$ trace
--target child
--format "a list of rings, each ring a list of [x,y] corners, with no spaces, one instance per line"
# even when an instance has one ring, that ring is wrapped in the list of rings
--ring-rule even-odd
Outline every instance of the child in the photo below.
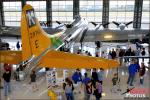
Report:
[[[112,82],[113,86],[111,90],[111,92],[116,93],[117,91],[117,85],[120,81],[121,80],[117,77],[117,73],[115,73],[112,79]]]

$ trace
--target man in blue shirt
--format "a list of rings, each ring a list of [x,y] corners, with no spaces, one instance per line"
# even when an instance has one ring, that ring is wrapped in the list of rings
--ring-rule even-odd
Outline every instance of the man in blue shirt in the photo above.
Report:
[[[78,68],[74,74],[73,73],[72,80],[73,80],[76,85],[77,83],[78,82],[82,82],[82,77],[81,73],[79,69]]]
[[[135,60],[133,59],[132,58],[131,63],[128,68],[129,75],[127,83],[128,84],[131,86],[133,86],[133,81],[137,71],[137,65],[135,64]]]
[[[88,77],[87,73],[84,74],[85,76],[82,81],[82,83],[86,85],[91,79]]]

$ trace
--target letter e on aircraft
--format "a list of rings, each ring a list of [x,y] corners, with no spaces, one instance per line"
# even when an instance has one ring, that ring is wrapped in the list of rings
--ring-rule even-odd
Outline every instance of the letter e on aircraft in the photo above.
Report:
[[[36,23],[35,18],[34,9],[30,9],[32,10],[28,10],[27,9],[26,14],[28,21],[29,28],[35,25]]]

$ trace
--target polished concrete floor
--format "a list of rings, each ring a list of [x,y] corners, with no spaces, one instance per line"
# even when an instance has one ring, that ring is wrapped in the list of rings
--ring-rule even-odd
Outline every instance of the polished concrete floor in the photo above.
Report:
[[[0,100],[14,100],[29,99],[50,100],[50,96],[49,98],[47,94],[47,89],[46,80],[45,76],[41,76],[43,77],[39,78],[37,83],[38,85],[39,90],[35,92],[32,91],[32,88],[30,83],[29,85],[29,80],[23,81],[25,82],[20,82],[13,80],[11,80],[11,84],[12,90],[9,96],[8,97],[4,97],[4,93],[3,89],[1,89],[1,93]],[[130,87],[125,83],[127,83],[128,73],[127,66],[126,68],[124,64],[123,66],[118,68],[119,73],[118,73],[121,80],[120,81],[120,87],[121,91],[116,93],[113,93],[110,91],[112,87],[112,83],[111,80],[114,73],[116,73],[117,70],[115,69],[105,70],[105,74],[103,86],[103,95],[102,100],[106,100],[110,99],[117,100],[121,100],[125,98],[126,94],[122,95],[122,93],[126,91],[127,87]],[[150,85],[149,78],[149,70],[147,70],[144,79],[144,84],[142,87],[139,83],[139,79],[138,74],[136,77],[134,82],[134,86],[136,90],[141,89],[145,89],[150,90],[149,83]],[[75,100],[84,100],[84,98],[83,87],[82,87],[79,85],[75,85],[74,96]],[[59,97],[60,100],[64,100],[66,99],[63,91],[62,88],[60,87],[61,89],[56,90],[58,93],[59,91],[61,95]],[[147,96],[145,97],[149,97],[149,92],[150,94],[149,90],[148,93],[144,94]],[[95,97],[93,96],[91,96],[91,100],[95,100]],[[85,71],[83,70],[82,70],[83,72]],[[131,86],[130,88],[132,88]],[[128,99],[130,100],[130,98]],[[140,98],[139,100],[141,100]]]

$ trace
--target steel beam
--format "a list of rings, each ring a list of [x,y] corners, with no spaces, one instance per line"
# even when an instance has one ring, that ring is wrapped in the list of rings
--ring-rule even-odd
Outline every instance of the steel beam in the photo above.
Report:
[[[46,7],[47,19],[47,27],[52,27],[52,0],[47,0],[46,3]]]
[[[109,0],[103,0],[103,6],[102,19],[102,24],[108,23],[109,21]],[[104,27],[104,28],[108,28],[108,25]]]
[[[0,0],[0,26],[4,26],[5,25],[4,21],[4,17],[3,6],[3,0]]]
[[[140,29],[141,28],[141,24],[142,12],[143,0],[135,0],[134,12],[134,16],[133,27],[134,28]]]
[[[75,16],[79,15],[79,0],[73,0],[73,18],[74,20]]]

